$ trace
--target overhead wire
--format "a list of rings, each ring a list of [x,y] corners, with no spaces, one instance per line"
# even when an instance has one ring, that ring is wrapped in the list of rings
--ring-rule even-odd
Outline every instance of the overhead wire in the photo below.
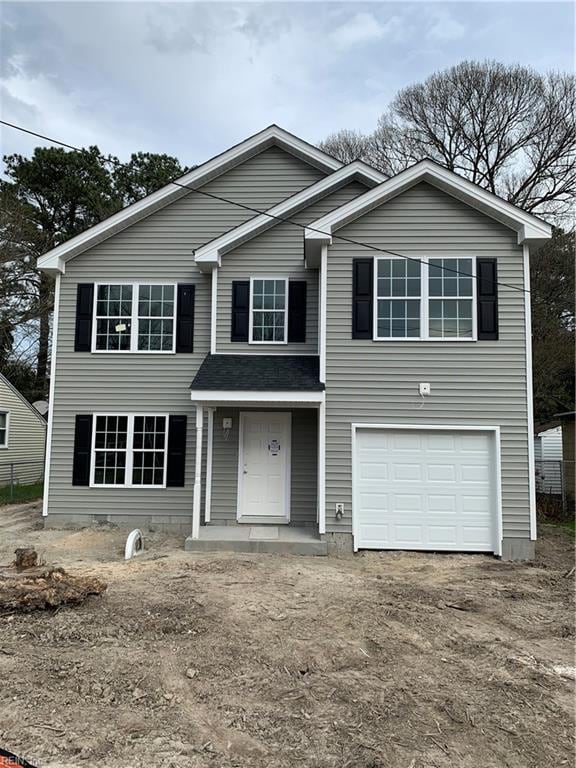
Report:
[[[276,215],[264,210],[209,192],[201,187],[195,187],[181,183],[174,179],[167,183],[191,192],[228,204],[233,205],[256,214],[266,216],[273,220],[295,226],[301,229],[317,233],[359,247],[422,265],[427,263],[423,259],[394,251],[333,233],[329,233],[286,217]],[[7,121],[0,119],[0,124],[62,147],[84,154],[87,150]],[[482,281],[488,284],[501,286],[524,293],[531,294],[528,289],[504,282],[482,277]],[[447,266],[443,264],[434,264],[435,268],[469,278],[474,276],[469,273]],[[100,153],[93,156],[104,162],[118,167],[124,165],[119,159],[105,156]],[[436,257],[444,261],[447,257]]]

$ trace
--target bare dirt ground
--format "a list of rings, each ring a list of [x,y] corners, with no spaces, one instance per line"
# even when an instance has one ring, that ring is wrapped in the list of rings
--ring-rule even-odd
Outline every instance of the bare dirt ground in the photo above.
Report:
[[[504,564],[490,557],[404,553],[369,553],[337,559],[263,555],[185,555],[178,540],[156,534],[147,537],[147,552],[127,564],[122,560],[125,533],[117,530],[42,531],[37,505],[0,510],[0,564],[10,563],[16,546],[35,545],[45,562],[106,579],[109,590],[78,607],[0,617],[0,744],[43,768],[161,766],[211,768],[447,768],[552,768],[573,764],[574,615],[573,538],[561,529],[545,528],[535,564]]]

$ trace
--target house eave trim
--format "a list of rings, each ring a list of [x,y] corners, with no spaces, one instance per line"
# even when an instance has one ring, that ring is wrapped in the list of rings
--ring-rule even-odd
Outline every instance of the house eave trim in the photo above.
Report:
[[[427,182],[514,230],[518,232],[518,244],[529,242],[541,243],[551,238],[552,228],[546,222],[501,199],[471,182],[429,160],[425,160],[387,180],[378,186],[310,224],[305,233],[305,239],[313,242],[330,243],[334,232],[364,214],[385,203],[420,182]]]
[[[378,185],[388,178],[383,174],[360,161],[354,161],[331,174],[261,214],[206,244],[195,251],[195,261],[201,269],[206,265],[215,266],[220,266],[222,256],[229,251],[255,237],[280,222],[276,221],[272,217],[283,218],[312,204],[334,190],[355,179]]]
[[[278,403],[282,404],[291,403],[324,403],[325,395],[324,391],[300,391],[296,390],[272,391],[242,390],[191,390],[191,402],[202,404],[221,403]]]
[[[203,185],[257,153],[273,146],[278,146],[319,168],[329,173],[341,168],[343,164],[319,149],[277,126],[273,125],[260,132],[206,162],[178,179],[178,184],[192,187]],[[97,243],[101,242],[170,202],[189,192],[170,183],[164,187],[109,217],[105,220],[50,251],[38,259],[38,267],[43,270],[64,273],[63,264]]]

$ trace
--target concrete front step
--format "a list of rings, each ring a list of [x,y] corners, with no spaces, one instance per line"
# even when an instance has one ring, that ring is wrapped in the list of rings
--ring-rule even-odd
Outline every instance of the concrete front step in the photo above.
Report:
[[[300,527],[264,525],[239,525],[225,526],[211,525],[201,526],[199,539],[193,539],[190,535],[185,541],[185,551],[205,552],[224,551],[252,553],[278,553],[302,555],[327,555],[327,543],[321,540],[312,528]]]

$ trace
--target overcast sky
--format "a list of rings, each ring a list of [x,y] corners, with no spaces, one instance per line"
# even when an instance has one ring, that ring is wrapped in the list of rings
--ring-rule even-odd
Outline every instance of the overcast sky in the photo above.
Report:
[[[569,2],[464,2],[452,3],[412,2],[261,3],[3,2],[0,7],[2,25],[0,91],[2,118],[77,145],[98,144],[101,150],[125,158],[135,150],[173,153],[185,164],[199,163],[273,122],[314,143],[341,127],[369,131],[398,88],[420,81],[433,72],[468,58],[491,58],[530,65],[542,71],[553,69],[572,71],[574,64],[574,5]],[[28,155],[38,142],[3,128],[0,135],[2,153],[21,152]]]

